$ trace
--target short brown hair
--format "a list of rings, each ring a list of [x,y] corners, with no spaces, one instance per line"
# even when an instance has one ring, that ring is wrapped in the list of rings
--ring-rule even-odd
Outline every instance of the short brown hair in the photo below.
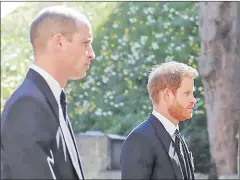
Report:
[[[176,61],[173,61],[169,62],[163,63],[159,65],[155,65],[151,70],[149,74],[147,87],[149,95],[153,103],[158,103],[159,99],[158,98],[158,93],[166,88],[168,88],[174,91],[178,89],[180,87],[181,83],[183,77],[190,77],[194,79],[198,77],[199,75],[196,69],[193,68],[183,63],[175,62]]]
[[[72,36],[77,30],[77,23],[83,21],[88,21],[87,17],[81,12],[78,12],[77,10],[70,8],[62,6],[52,6],[42,9],[39,13],[35,18],[32,23],[30,29],[30,41],[34,50],[37,46],[38,47],[40,48],[44,46],[48,38],[58,33],[60,33],[68,38],[69,42],[70,41],[72,40]]]

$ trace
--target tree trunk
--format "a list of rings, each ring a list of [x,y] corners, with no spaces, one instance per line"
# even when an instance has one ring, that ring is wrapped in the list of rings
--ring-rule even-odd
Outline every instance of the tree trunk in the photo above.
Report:
[[[212,160],[210,173],[213,172],[213,177],[225,174],[237,174],[237,142],[236,135],[239,129],[240,111],[240,2],[200,2],[199,26],[201,41],[201,52],[198,67],[199,72],[204,88],[206,109],[208,124],[208,130],[210,146],[210,151],[212,158]]]

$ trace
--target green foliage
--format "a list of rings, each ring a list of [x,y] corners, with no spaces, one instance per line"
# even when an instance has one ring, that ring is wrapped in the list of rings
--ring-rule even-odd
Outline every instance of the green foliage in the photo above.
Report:
[[[2,34],[1,43],[2,59],[1,63],[2,69],[2,84],[1,99],[2,109],[5,101],[16,87],[20,84],[24,77],[28,67],[33,62],[33,55],[28,36],[30,22],[39,10],[50,5],[63,4],[80,9],[82,7],[92,23],[95,38],[93,42],[93,47],[96,54],[96,58],[91,64],[89,71],[84,79],[80,81],[70,81],[66,90],[68,97],[68,112],[73,124],[74,132],[84,132],[88,130],[99,130],[105,133],[114,133],[122,135],[127,135],[134,127],[147,118],[152,109],[146,86],[148,73],[153,65],[168,61],[174,60],[186,63],[196,68],[200,50],[200,44],[198,28],[198,21],[197,8],[195,2],[87,2],[32,2],[26,4],[13,13],[2,20]],[[206,171],[209,157],[207,133],[203,91],[202,85],[200,79],[195,80],[197,103],[192,120],[187,121],[181,124],[185,136],[195,157],[197,171]]]

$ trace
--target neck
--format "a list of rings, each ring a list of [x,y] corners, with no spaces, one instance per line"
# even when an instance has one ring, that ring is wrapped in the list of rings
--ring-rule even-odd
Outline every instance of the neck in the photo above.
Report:
[[[49,58],[41,56],[42,57],[35,57],[35,61],[34,64],[45,70],[47,72],[54,78],[55,78],[58,83],[60,84],[61,88],[63,88],[65,87],[67,83],[67,79],[64,75],[63,71],[61,71],[61,67],[60,69],[57,63],[53,63],[56,62],[52,59],[54,58]]]
[[[153,105],[153,109],[157,112],[164,116],[165,117],[170,121],[176,126],[179,124],[179,120],[176,119],[169,114],[168,109],[166,105],[162,106],[164,105],[157,104],[159,105]]]

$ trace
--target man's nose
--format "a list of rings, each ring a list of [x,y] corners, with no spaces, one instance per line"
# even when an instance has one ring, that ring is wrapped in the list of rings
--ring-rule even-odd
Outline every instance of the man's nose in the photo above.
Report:
[[[95,54],[93,49],[91,48],[89,52],[88,58],[91,60],[95,59]]]
[[[196,99],[197,98],[193,97],[193,101],[192,101],[194,105],[197,101]]]

